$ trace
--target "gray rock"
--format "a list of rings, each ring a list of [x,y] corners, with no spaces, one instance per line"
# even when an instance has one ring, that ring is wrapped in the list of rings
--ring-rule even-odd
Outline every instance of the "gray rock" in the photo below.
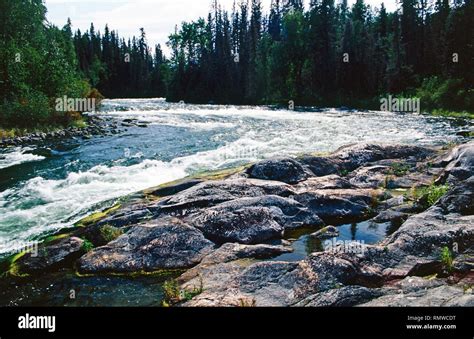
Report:
[[[348,191],[347,194],[329,191],[308,193],[300,194],[294,197],[294,199],[309,209],[313,213],[319,216],[322,220],[328,224],[334,223],[338,224],[350,221],[366,219],[369,215],[370,209],[368,204],[368,200],[372,199],[370,195],[365,195],[366,192],[361,193],[361,191],[351,190],[352,196]]]
[[[191,179],[187,179],[180,181],[175,184],[169,185],[164,186],[166,187],[160,187],[154,188],[147,190],[147,193],[157,196],[162,197],[173,195],[190,188],[199,184],[203,182],[203,180]]]
[[[295,305],[295,306],[316,307],[350,307],[365,303],[377,297],[381,296],[381,292],[375,289],[371,289],[360,286],[345,286],[345,287],[334,289],[313,295]]]
[[[206,275],[206,269],[212,266],[224,263],[235,261],[242,259],[268,259],[285,253],[289,253],[293,251],[292,247],[265,245],[244,245],[236,243],[227,243],[205,257],[203,259],[199,265],[187,271],[179,277],[179,281],[183,283],[187,282],[196,277]]]
[[[245,262],[234,261],[229,263],[219,264],[214,266],[202,275],[204,291],[183,306],[189,307],[216,306],[290,306],[299,300],[299,295],[304,290],[309,290],[314,293],[313,285],[311,281],[312,277],[304,274],[304,268],[297,263],[277,262],[260,262],[252,264]],[[182,286],[185,288],[194,286],[195,281],[191,281]]]
[[[350,184],[360,188],[374,188],[385,187],[388,175],[391,172],[389,167],[377,165],[378,166],[374,166],[364,167],[359,168],[350,174],[349,178]]]
[[[474,171],[474,142],[470,142],[456,147],[446,156],[443,156],[436,161],[434,161],[432,165],[446,167],[438,179],[436,183],[443,183],[447,182],[452,183],[459,181],[465,180],[472,176]]]
[[[298,193],[308,192],[316,190],[335,189],[345,189],[354,188],[348,180],[337,175],[327,175],[329,176],[316,177],[310,178],[306,180],[301,182],[294,186]]]
[[[314,238],[323,239],[329,239],[334,238],[339,236],[339,231],[336,227],[332,226],[328,226],[316,232],[311,234],[310,237]]]
[[[196,209],[215,206],[220,203],[244,197],[257,197],[265,195],[276,195],[286,197],[293,195],[295,193],[290,186],[280,182],[251,179],[230,179],[232,180],[211,181],[203,182],[162,201],[151,207],[168,213],[185,209]]]
[[[434,154],[434,151],[430,149],[416,146],[393,145],[358,144],[360,145],[344,146],[334,153],[330,158],[339,161],[345,169],[351,171],[363,165],[386,159],[403,159],[412,157],[419,160],[427,158],[429,156]]]
[[[80,271],[86,273],[121,273],[143,271],[154,271],[162,269],[175,269],[188,268],[197,264],[214,249],[214,244],[208,240],[196,229],[173,218],[164,218],[152,223],[135,226],[127,233],[105,246],[95,249],[84,256],[78,262]]]
[[[295,184],[308,178],[313,173],[310,173],[303,167],[301,163],[294,159],[286,158],[288,159],[274,159],[262,161],[254,165],[247,170],[250,177],[259,179],[281,181],[290,184]]]
[[[461,182],[443,197],[440,200],[437,205],[444,209],[444,213],[458,213],[462,215],[470,215],[474,214],[474,176],[472,176],[466,180]]]
[[[246,244],[254,244],[263,242],[267,240],[283,237],[284,227],[274,220],[276,212],[273,208],[261,207],[255,207],[223,208],[219,207],[208,209],[199,214],[194,223],[195,227],[201,230],[207,238],[217,243],[236,242]]]
[[[474,297],[471,292],[470,294],[466,294],[462,286],[453,286],[441,285],[443,286],[433,287],[415,288],[411,291],[407,293],[392,290],[386,291],[382,290],[382,293],[387,292],[389,293],[362,305],[363,306],[378,307],[382,306],[397,307],[432,307],[465,306],[474,306]]]
[[[42,245],[38,248],[38,253],[31,252],[26,254],[15,263],[19,268],[22,273],[38,273],[59,268],[72,263],[76,259],[80,257],[84,252],[83,248],[84,240],[76,237],[71,237],[55,243]]]
[[[272,219],[279,223],[286,230],[291,229],[295,229],[303,227],[319,227],[324,225],[324,223],[320,218],[294,199],[280,197],[273,195],[267,195],[257,198],[242,198],[226,202],[218,205],[203,213],[208,216],[207,212],[218,214],[227,211],[235,211],[243,208],[258,207],[262,207],[267,208],[272,215]],[[188,218],[191,219],[196,218],[196,215],[192,215]],[[197,214],[197,218],[199,219],[199,214]]]
[[[340,173],[340,164],[338,160],[332,159],[328,157],[310,156],[304,156],[298,159],[300,163],[310,170],[315,176],[319,177],[331,175]]]
[[[392,221],[396,221],[394,222],[405,220],[411,215],[409,214],[392,210],[386,210],[381,212],[374,218],[371,220],[377,223],[382,223]]]

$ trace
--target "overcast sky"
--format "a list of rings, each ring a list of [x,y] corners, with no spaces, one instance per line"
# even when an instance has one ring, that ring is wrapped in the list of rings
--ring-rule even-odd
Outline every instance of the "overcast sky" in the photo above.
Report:
[[[209,11],[211,0],[45,0],[48,10],[47,16],[49,21],[61,27],[66,23],[68,17],[71,18],[74,30],[78,28],[83,31],[89,28],[91,21],[102,33],[106,23],[110,29],[118,31],[120,36],[127,38],[137,34],[140,27],[144,27],[146,32],[149,43],[153,46],[159,42],[167,54],[168,50],[165,45],[169,34],[174,31],[175,25],[185,21],[195,20],[199,17],[206,17]],[[391,11],[396,8],[396,0],[384,0],[386,8]],[[219,0],[225,9],[231,10],[234,0]],[[374,7],[379,7],[382,0],[366,0],[366,3]],[[266,11],[270,5],[271,0],[261,0]],[[351,5],[355,0],[348,1]]]

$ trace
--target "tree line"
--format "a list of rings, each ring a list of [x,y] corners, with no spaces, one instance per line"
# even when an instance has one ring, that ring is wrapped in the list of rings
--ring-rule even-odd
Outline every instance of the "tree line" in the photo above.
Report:
[[[169,100],[197,103],[242,104],[287,104],[291,100],[297,105],[377,107],[380,95],[419,96],[424,109],[439,108],[474,111],[474,43],[474,4],[472,0],[397,0],[397,11],[389,13],[383,5],[373,9],[361,0],[349,7],[346,0],[311,0],[307,9],[301,0],[271,0],[270,12],[264,13],[261,0],[237,0],[230,11],[226,10],[215,0],[207,17],[177,25],[167,44],[172,54],[166,58],[160,45],[149,47],[143,27],[138,37],[122,38],[107,26],[101,34],[92,24],[86,32],[74,31],[69,20],[62,29],[47,22],[44,0],[0,0],[0,102],[0,126],[30,126],[54,123],[66,124],[78,117],[73,114],[54,111],[54,99],[60,97],[100,97],[99,92],[108,98],[129,97],[165,97]]]
[[[225,11],[215,0],[212,12],[204,19],[182,24],[169,39],[172,55],[169,62],[172,72],[168,93],[169,100],[245,104],[268,104],[293,102],[303,105],[368,105],[378,101],[377,97],[389,93],[401,95],[415,95],[421,98],[425,108],[473,109],[474,59],[474,3],[469,0],[402,0],[398,2],[398,10],[389,14],[383,4],[378,8],[370,8],[361,0],[349,7],[346,0],[312,0],[306,11],[301,0],[272,0],[270,14],[263,14],[261,0],[249,0],[236,3],[231,12]]]

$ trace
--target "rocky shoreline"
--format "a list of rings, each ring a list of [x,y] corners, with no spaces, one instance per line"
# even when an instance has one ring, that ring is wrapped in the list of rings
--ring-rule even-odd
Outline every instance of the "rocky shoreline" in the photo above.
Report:
[[[28,146],[53,141],[70,138],[76,138],[89,139],[94,136],[105,135],[118,134],[120,127],[117,122],[107,120],[98,116],[84,115],[87,126],[82,128],[78,127],[69,127],[50,132],[36,133],[31,133],[27,135],[19,137],[0,139],[0,148],[14,146]]]
[[[344,147],[329,155],[306,155],[301,157],[266,160],[243,168],[189,178],[147,190],[129,197],[113,207],[85,218],[73,227],[47,239],[40,247],[38,257],[27,253],[10,258],[4,266],[4,274],[0,281],[9,286],[17,281],[69,271],[81,277],[110,276],[142,276],[172,272],[175,277],[164,284],[164,304],[178,306],[304,306],[311,307],[334,306],[474,306],[473,282],[474,278],[474,141],[450,149],[395,145],[353,145]],[[309,235],[322,241],[337,238],[339,226],[345,223],[369,220],[375,223],[392,222],[395,226],[383,241],[373,245],[356,242],[322,248],[297,261],[282,261],[271,259],[293,251],[290,232],[308,230]],[[3,289],[3,300],[15,298],[15,289]]]

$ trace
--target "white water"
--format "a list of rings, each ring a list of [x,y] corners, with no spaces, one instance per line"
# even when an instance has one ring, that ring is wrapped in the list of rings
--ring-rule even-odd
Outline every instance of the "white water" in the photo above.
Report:
[[[68,171],[62,179],[47,179],[43,174],[21,182],[0,193],[0,254],[16,250],[19,242],[34,239],[42,234],[69,226],[92,211],[97,204],[183,177],[200,170],[210,170],[228,167],[265,158],[318,151],[322,152],[334,150],[342,145],[359,142],[390,142],[416,144],[432,144],[449,141],[454,133],[448,122],[440,119],[434,121],[418,115],[400,115],[384,112],[363,112],[354,113],[329,110],[322,112],[297,112],[285,110],[272,110],[261,107],[172,105],[156,100],[113,100],[105,102],[105,115],[110,119],[135,119],[153,126],[169,126],[190,129],[196,133],[214,132],[211,138],[204,136],[196,142],[217,144],[218,146],[207,151],[197,151],[185,156],[175,156],[169,162],[158,156],[146,156],[139,150],[130,156],[141,162],[127,165],[121,155],[111,163],[105,164],[98,159],[98,164],[84,171]],[[11,153],[4,154],[0,162],[0,169],[30,161],[41,161],[43,157],[24,153],[24,149],[16,149]],[[155,135],[151,134],[137,134],[136,138],[143,141],[143,149],[151,147],[158,150],[166,145],[153,142]],[[191,136],[174,134],[170,143],[185,146]],[[73,163],[64,164],[64,168],[69,168]]]
[[[23,148],[17,147],[11,150],[6,153],[0,155],[0,169],[2,169],[29,162],[40,161],[45,157],[32,154],[26,152],[34,150],[28,147]]]

